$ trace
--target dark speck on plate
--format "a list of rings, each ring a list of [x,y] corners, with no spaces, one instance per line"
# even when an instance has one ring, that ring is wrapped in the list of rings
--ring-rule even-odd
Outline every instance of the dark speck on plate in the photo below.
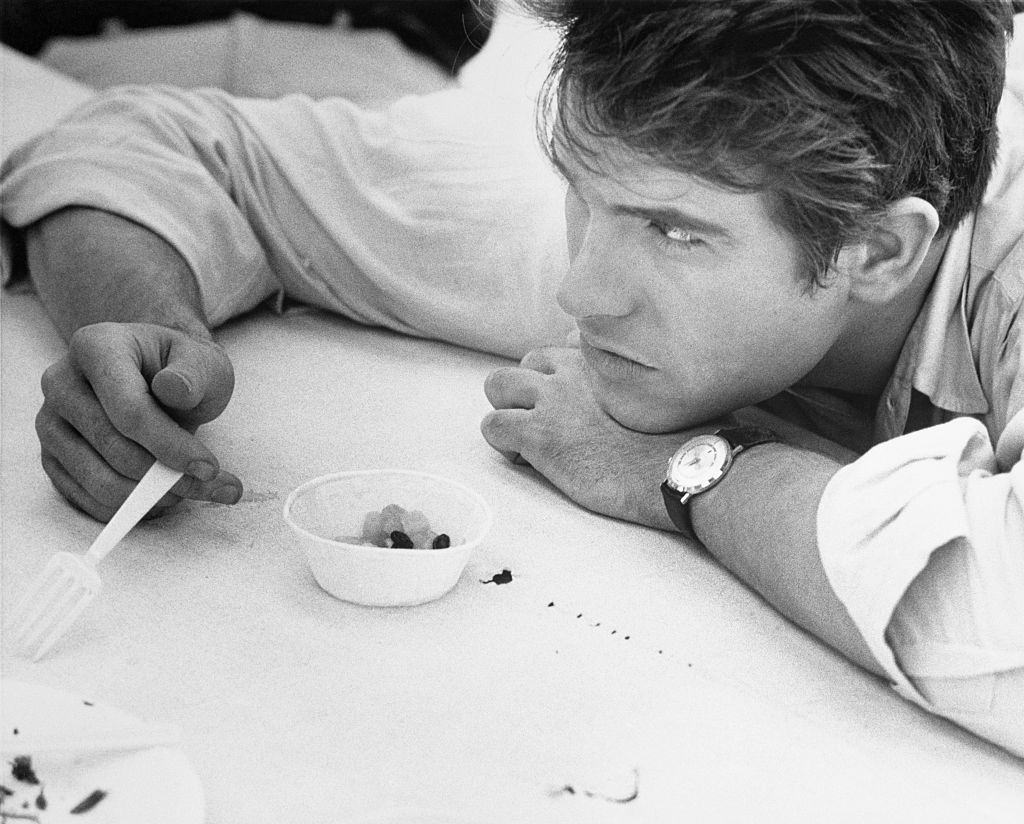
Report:
[[[73,815],[77,815],[85,813],[91,810],[106,797],[107,792],[100,789],[96,789],[69,811]]]
[[[12,763],[11,774],[17,781],[24,783],[36,785],[40,783],[33,769],[30,756],[25,755],[15,757]]]

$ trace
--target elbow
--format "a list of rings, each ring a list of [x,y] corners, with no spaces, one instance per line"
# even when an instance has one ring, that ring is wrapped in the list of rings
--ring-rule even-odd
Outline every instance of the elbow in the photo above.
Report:
[[[979,737],[996,745],[1020,759],[1024,759],[1024,666],[1009,670],[973,675],[911,676],[909,680],[916,694],[906,696],[933,714],[945,718]]]
[[[897,690],[919,705],[996,744],[1020,758],[1024,758],[1024,576],[1015,564],[999,564],[999,575],[984,559],[992,560],[993,553],[980,553],[962,538],[936,551],[929,563],[903,595],[884,635],[903,678],[897,681]]]

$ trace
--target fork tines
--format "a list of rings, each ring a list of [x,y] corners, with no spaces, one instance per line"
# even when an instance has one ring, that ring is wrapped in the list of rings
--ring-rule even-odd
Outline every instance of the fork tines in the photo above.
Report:
[[[12,643],[19,653],[34,660],[40,659],[67,630],[100,590],[100,580],[94,569],[79,557],[67,552],[59,552],[54,555],[15,608],[9,628]]]

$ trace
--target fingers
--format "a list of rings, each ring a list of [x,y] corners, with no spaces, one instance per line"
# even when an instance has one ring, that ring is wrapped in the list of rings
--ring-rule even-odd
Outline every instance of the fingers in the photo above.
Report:
[[[117,474],[82,440],[69,431],[69,437],[60,441],[62,456],[50,452],[44,447],[41,458],[43,468],[55,487],[72,505],[100,521],[106,522],[110,519],[137,484],[135,480]],[[150,516],[160,514],[176,504],[180,499],[171,490],[150,510]],[[80,477],[89,477],[92,482],[88,491],[65,466],[73,466],[76,473],[81,473],[86,468],[89,474]]]
[[[529,352],[522,360],[519,367],[508,367],[495,370],[485,379],[484,392],[494,408],[481,422],[481,432],[489,444],[513,463],[532,466],[547,475],[555,451],[550,433],[560,434],[565,429],[572,430],[585,417],[594,413],[594,401],[584,374],[579,350],[565,347],[547,347]]]
[[[101,504],[91,495],[63,468],[62,464],[51,455],[44,451],[41,457],[41,462],[45,472],[58,492],[75,508],[102,522],[110,521],[117,508]]]
[[[187,472],[204,480],[212,480],[218,472],[217,458],[192,433],[184,429],[160,405],[151,393],[144,374],[147,365],[142,362],[144,346],[127,334],[122,324],[99,324],[81,329],[72,337],[69,352],[70,364],[87,384],[111,426],[124,438],[135,443],[169,467]],[[93,406],[87,413],[94,417],[99,415]],[[101,453],[106,457],[108,453],[101,448]],[[72,389],[70,382],[64,389]]]
[[[60,493],[79,509],[102,521],[108,521],[139,482],[136,477],[123,475],[110,465],[73,426],[44,406],[37,415],[36,428],[42,451],[42,462],[44,470]],[[183,476],[150,513],[155,515],[175,505],[183,498],[215,501],[226,504],[235,503],[241,496],[242,484],[234,475],[221,470],[211,481],[204,482],[187,475]],[[153,460],[150,456],[142,471],[147,471]]]
[[[120,476],[136,479],[141,478],[152,463],[154,457],[135,442],[125,437],[113,426],[87,382],[67,361],[63,360],[51,366],[43,373],[41,385],[45,401],[36,419],[37,434],[44,449],[56,455],[64,450],[57,445],[69,437],[71,431],[81,436]]]
[[[545,390],[546,383],[572,354],[571,350],[550,347],[531,351],[521,361],[520,366],[499,368],[487,376],[484,385],[485,394],[495,410],[484,417],[481,426],[481,431],[488,443],[514,464],[530,466],[525,435],[529,431],[527,410],[534,410]]]
[[[504,455],[507,459],[516,464],[529,465],[529,460],[523,456],[528,453],[529,447],[526,441],[530,410],[514,408],[516,409],[496,409],[486,414],[481,422],[481,433],[490,446]]]
[[[186,474],[172,488],[171,492],[181,498],[211,501],[224,504],[233,504],[238,502],[242,496],[243,488],[242,482],[233,474],[221,469],[210,481],[203,481]]]
[[[484,393],[491,405],[497,409],[514,408],[533,408],[542,390],[545,376],[538,372],[516,367],[502,367],[489,374],[484,383]]]
[[[564,357],[564,349],[553,347],[531,350],[520,362],[520,367],[548,375],[555,373]]]
[[[73,365],[86,381],[113,427],[123,436],[141,445],[159,460],[172,468],[196,473],[202,477],[212,478],[218,468],[216,458],[200,441],[180,427],[159,405],[151,394],[142,370],[141,356],[135,343],[123,335],[120,330],[111,330],[112,334],[103,334],[93,327],[85,327],[73,336],[69,353]]]
[[[544,389],[546,377],[552,376],[561,370],[577,365],[580,357],[578,350],[561,347],[546,347],[530,351],[521,361],[519,367],[506,367],[497,369],[486,378],[484,386],[485,395],[495,408],[533,408]]]

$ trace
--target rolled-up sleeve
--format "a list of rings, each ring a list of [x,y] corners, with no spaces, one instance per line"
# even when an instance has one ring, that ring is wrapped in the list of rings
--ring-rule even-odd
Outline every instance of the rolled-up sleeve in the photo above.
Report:
[[[340,99],[314,101],[301,95],[271,100],[238,99],[214,90],[191,92],[151,87],[125,87],[97,96],[52,131],[16,151],[3,166],[1,195],[4,223],[20,228],[66,205],[90,206],[114,212],[152,229],[182,253],[197,279],[207,319],[214,326],[278,292],[363,322],[516,357],[534,346],[564,340],[569,321],[558,309],[553,295],[566,261],[561,183],[544,161],[521,107],[504,106],[470,90],[456,89],[407,98],[374,112]]]
[[[822,561],[829,581],[899,694],[1024,758],[1024,464],[1020,459],[1024,414],[1018,411],[1000,438],[999,461],[986,427],[974,418],[960,418],[884,442],[838,472],[827,487],[818,509],[818,538]]]
[[[164,238],[182,254],[199,281],[206,319],[214,325],[252,307],[278,288],[256,236],[234,202],[224,159],[217,154],[216,124],[204,122],[204,108],[177,94],[137,87],[95,97],[47,133],[27,143],[8,158],[0,176],[0,201],[5,224],[20,228],[66,206],[85,206],[109,211],[139,223]]]

